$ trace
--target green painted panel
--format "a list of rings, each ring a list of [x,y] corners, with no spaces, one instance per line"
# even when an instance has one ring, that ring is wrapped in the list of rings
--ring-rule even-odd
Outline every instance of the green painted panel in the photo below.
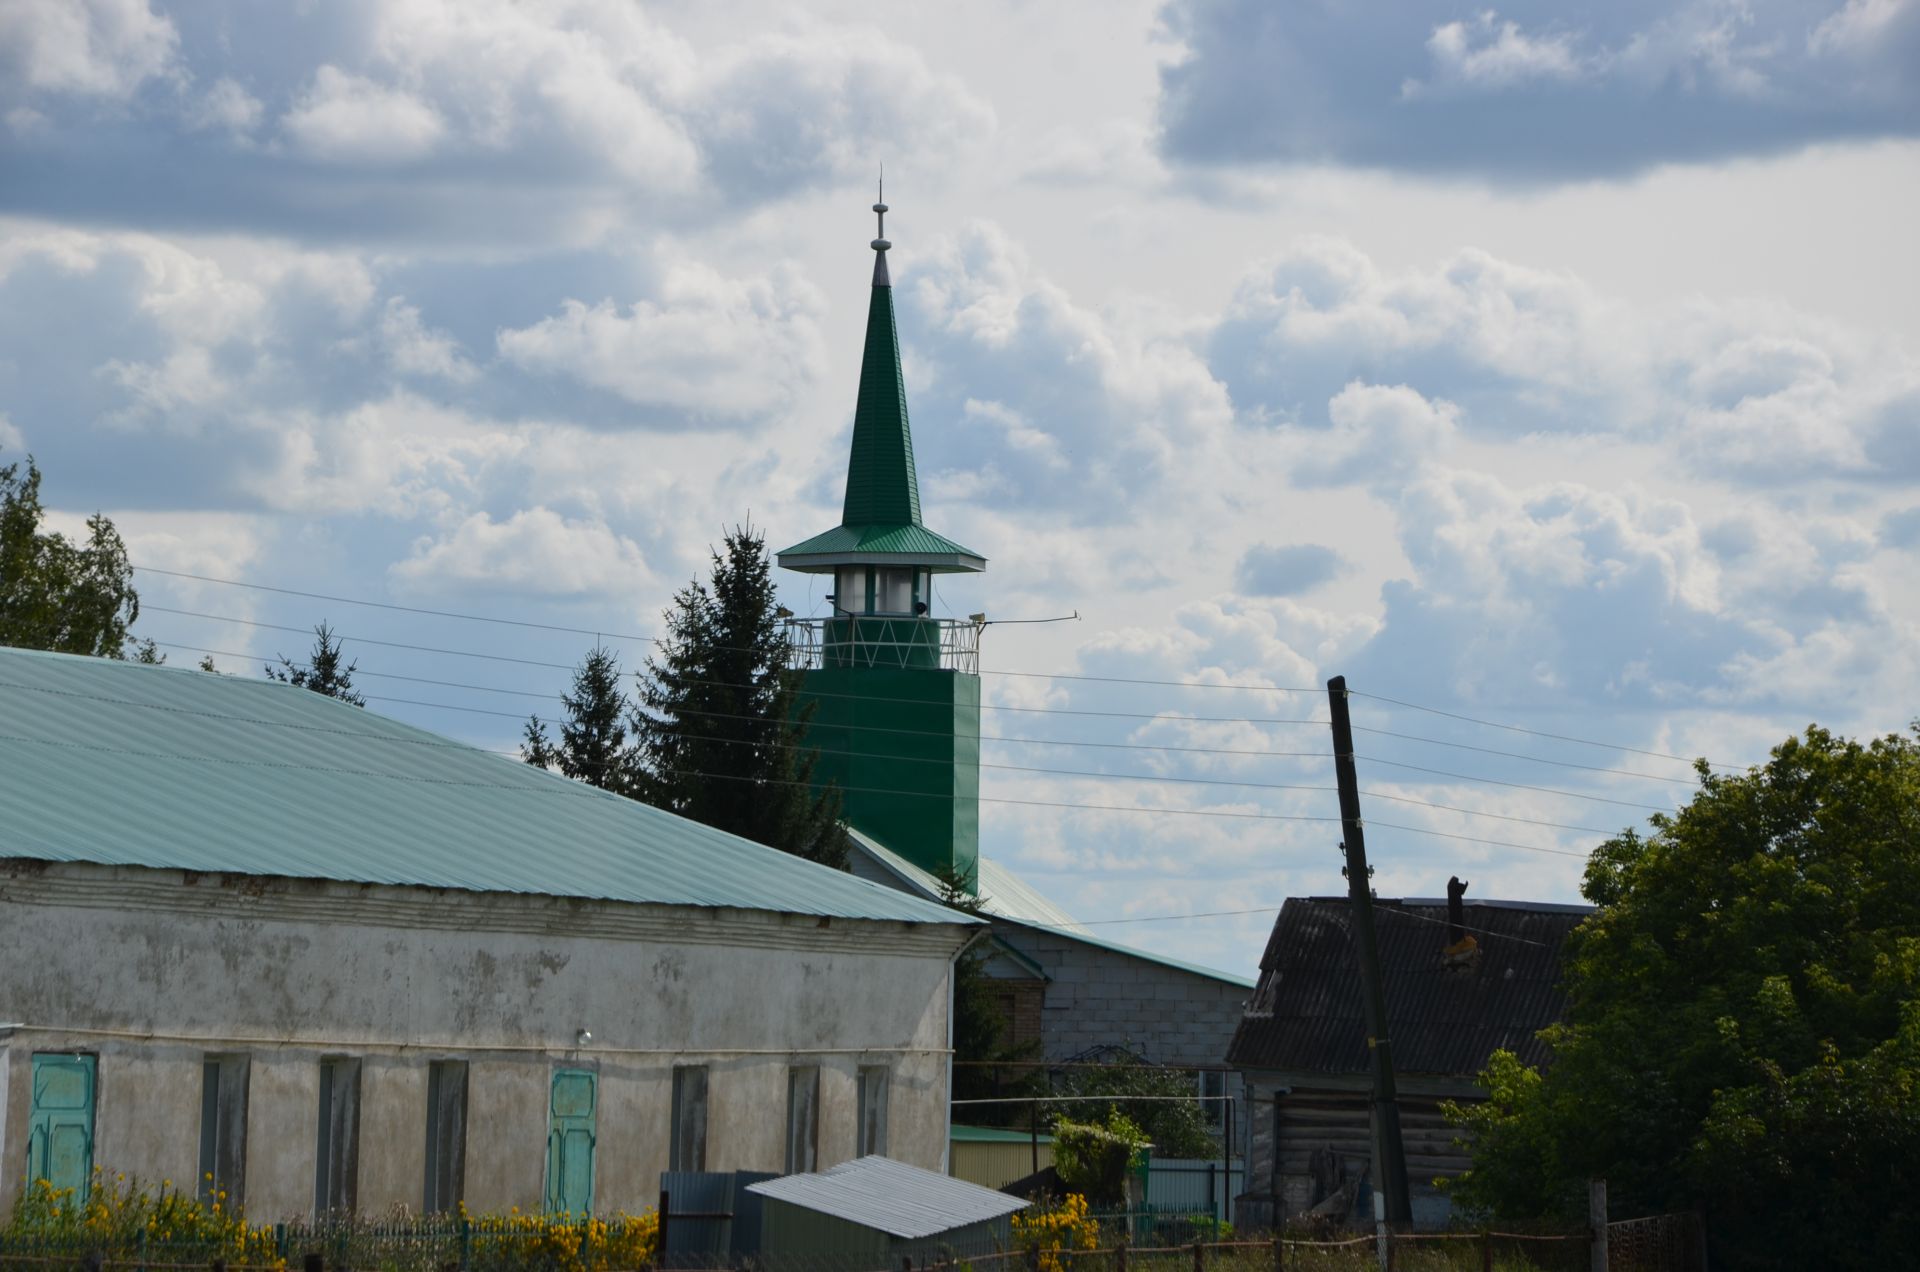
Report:
[[[847,821],[921,868],[936,873],[952,870],[972,882],[977,875],[978,839],[980,681],[977,677],[943,670],[829,667],[807,672],[801,691],[801,704],[817,704],[806,740],[822,750],[814,774],[817,783],[837,782],[842,790]]]
[[[555,1070],[551,1087],[546,1202],[548,1212],[584,1215],[592,1213],[594,1181],[595,1119],[598,1077],[590,1070]]]
[[[91,1180],[96,1068],[96,1058],[89,1055],[59,1054],[34,1054],[31,1066],[31,1101],[28,1153],[30,1178],[47,1180],[57,1189],[73,1188],[76,1200],[86,1198]]]

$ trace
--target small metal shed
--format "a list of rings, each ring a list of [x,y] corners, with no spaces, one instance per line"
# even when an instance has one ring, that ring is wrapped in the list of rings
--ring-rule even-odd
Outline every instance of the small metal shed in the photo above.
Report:
[[[1011,1243],[1011,1215],[1028,1204],[1005,1194],[879,1156],[867,1156],[817,1173],[797,1174],[750,1185],[747,1191],[762,1197],[761,1254],[768,1266],[829,1255],[846,1267],[895,1268],[907,1257],[918,1263],[947,1255],[973,1255],[1007,1248]]]

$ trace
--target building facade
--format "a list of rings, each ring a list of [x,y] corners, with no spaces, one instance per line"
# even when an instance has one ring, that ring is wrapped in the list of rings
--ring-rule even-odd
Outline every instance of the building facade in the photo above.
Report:
[[[951,960],[977,927],[965,916],[283,684],[0,649],[0,705],[10,724],[0,752],[0,1004],[0,1196],[10,1200],[29,1176],[83,1187],[93,1166],[179,1187],[211,1182],[260,1222],[336,1211],[447,1210],[635,1211],[655,1201],[662,1170],[810,1170],[879,1151],[932,1170],[946,1159]]]

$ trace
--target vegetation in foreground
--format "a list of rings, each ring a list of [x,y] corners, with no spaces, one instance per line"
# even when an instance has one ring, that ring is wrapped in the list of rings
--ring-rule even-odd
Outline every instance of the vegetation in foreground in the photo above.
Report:
[[[1570,1020],[1549,1033],[1556,1060],[1543,1074],[1499,1052],[1482,1078],[1493,1098],[1453,1114],[1474,1136],[1474,1168],[1456,1183],[1456,1199],[1469,1214],[1581,1219],[1588,1177],[1606,1178],[1616,1215],[1702,1210],[1716,1259],[1747,1269],[1905,1265],[1920,1240],[1920,968],[1920,743],[1894,734],[1862,744],[1814,727],[1776,747],[1768,764],[1731,776],[1699,765],[1701,788],[1678,814],[1652,817],[1652,835],[1622,834],[1593,853],[1582,890],[1600,911],[1573,934],[1566,974]]]

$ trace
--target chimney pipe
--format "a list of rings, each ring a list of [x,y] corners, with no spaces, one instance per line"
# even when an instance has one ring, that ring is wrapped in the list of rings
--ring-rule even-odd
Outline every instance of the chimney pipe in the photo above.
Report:
[[[1462,880],[1456,876],[1450,878],[1447,886],[1448,900],[1448,940],[1450,948],[1459,946],[1465,936],[1463,896],[1469,885],[1469,881]]]

